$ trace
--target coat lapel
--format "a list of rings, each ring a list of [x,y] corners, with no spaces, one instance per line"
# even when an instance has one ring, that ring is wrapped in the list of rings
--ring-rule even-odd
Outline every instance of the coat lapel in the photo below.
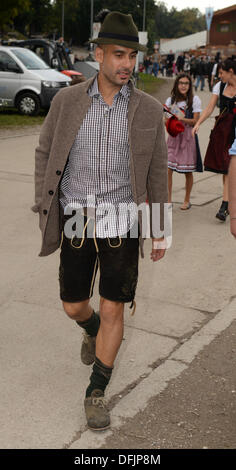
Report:
[[[128,116],[129,132],[131,132],[131,128],[133,119],[136,111],[139,105],[139,104],[141,97],[140,93],[137,90],[134,86],[132,82],[130,82],[130,86],[131,90],[129,103]]]
[[[61,122],[61,128],[59,134],[61,142],[60,146],[63,152],[65,163],[79,129],[80,128],[92,101],[91,97],[88,95],[87,91],[94,79],[94,77],[84,82],[77,96],[72,95],[70,99],[71,101],[69,106],[65,106],[63,111],[63,119]]]
[[[133,154],[132,149],[132,126],[135,114],[136,111],[139,105],[141,97],[139,93],[134,86],[132,82],[130,82],[131,91],[128,110],[128,124],[129,136],[130,158],[130,174],[132,190],[134,199],[137,204],[137,191],[135,177],[135,163]]]

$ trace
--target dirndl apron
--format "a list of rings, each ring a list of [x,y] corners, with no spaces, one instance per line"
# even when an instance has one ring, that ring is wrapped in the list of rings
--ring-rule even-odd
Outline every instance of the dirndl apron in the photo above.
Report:
[[[203,170],[202,162],[199,143],[197,134],[194,138],[192,135],[192,126],[186,125],[185,123],[185,128],[184,132],[179,134],[175,138],[169,135],[167,140],[168,154],[168,167],[180,173],[195,172],[202,172]],[[193,111],[187,109],[185,112],[185,118],[189,119],[193,119]]]

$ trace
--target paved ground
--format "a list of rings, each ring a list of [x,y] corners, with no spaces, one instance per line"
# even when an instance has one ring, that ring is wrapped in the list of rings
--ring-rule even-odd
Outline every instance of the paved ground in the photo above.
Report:
[[[132,418],[127,418],[119,428],[114,430],[111,436],[104,440],[102,448],[117,449],[201,449],[205,448],[214,449],[235,449],[236,441],[236,373],[235,369],[236,339],[236,321],[234,320],[231,325],[198,354],[191,364],[175,379],[170,380],[167,388],[149,400],[143,411],[138,413]],[[234,310],[236,305],[234,301]]]
[[[46,258],[39,258],[40,236],[36,215],[29,210],[33,202],[34,149],[37,144],[39,128],[31,131],[24,129],[0,134],[1,222],[1,281],[0,304],[1,333],[0,448],[67,448],[76,449],[121,448],[216,447],[233,448],[235,444],[235,351],[234,345],[236,309],[235,298],[235,241],[229,231],[229,223],[222,224],[215,217],[221,198],[221,176],[207,173],[195,175],[191,211],[184,212],[179,209],[184,193],[184,176],[174,175],[173,244],[165,258],[155,265],[149,261],[150,241],[145,241],[145,259],[140,261],[140,276],[137,293],[137,309],[134,317],[130,317],[128,307],[126,311],[124,340],[117,359],[112,379],[107,391],[107,396],[112,415],[112,429],[98,435],[87,430],[83,409],[83,395],[92,369],[81,364],[80,357],[81,330],[65,317],[58,296],[58,252]],[[200,139],[203,155],[213,121],[212,117],[201,128]],[[171,80],[157,94],[162,103],[169,93]],[[200,95],[205,106],[210,95],[203,91]],[[98,305],[97,289],[93,301],[94,306]]]

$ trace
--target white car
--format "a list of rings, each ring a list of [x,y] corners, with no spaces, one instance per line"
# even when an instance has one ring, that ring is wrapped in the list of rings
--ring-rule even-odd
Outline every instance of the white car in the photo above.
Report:
[[[21,47],[16,47],[0,46],[0,106],[16,107],[21,114],[30,115],[37,115],[41,108],[49,108],[53,97],[62,88],[70,85],[71,79],[63,74],[50,68],[47,64],[32,51]]]

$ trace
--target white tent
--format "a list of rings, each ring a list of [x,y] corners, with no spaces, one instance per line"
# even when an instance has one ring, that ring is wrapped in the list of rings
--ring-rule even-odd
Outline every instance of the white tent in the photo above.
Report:
[[[172,50],[174,54],[181,52],[187,51],[191,49],[196,49],[201,46],[205,46],[206,45],[207,37],[207,30],[203,31],[186,36],[175,39],[161,39],[160,42],[160,53],[163,54],[167,54]]]

